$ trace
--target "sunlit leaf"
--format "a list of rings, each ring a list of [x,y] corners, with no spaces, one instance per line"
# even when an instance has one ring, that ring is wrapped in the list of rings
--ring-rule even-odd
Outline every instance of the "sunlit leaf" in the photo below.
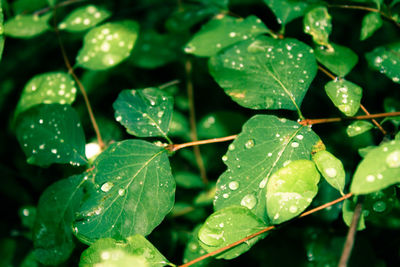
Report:
[[[366,54],[366,58],[370,66],[374,69],[379,71],[389,77],[393,82],[400,83],[400,41],[386,46],[381,46],[374,49],[373,51]]]
[[[378,30],[383,24],[383,22],[380,14],[376,12],[372,12],[366,15],[365,15],[362,22],[362,26],[360,36],[360,40],[364,40],[368,38],[374,34],[374,32]]]
[[[366,221],[373,222],[377,223],[377,225],[384,225],[381,222],[384,218],[392,216],[391,212],[399,200],[397,198],[396,193],[396,189],[393,187],[389,187],[389,188],[366,195],[363,201],[363,213]]]
[[[329,13],[327,8],[320,6],[313,9],[307,12],[307,13],[304,17],[304,32],[310,34],[313,38],[314,42],[321,45],[329,45],[329,36],[332,30],[331,17]]]
[[[84,31],[93,27],[110,17],[111,13],[107,10],[93,5],[89,5],[80,7],[72,11],[59,25],[59,29],[74,32]]]
[[[367,121],[365,121],[359,120],[361,121],[356,121],[349,125],[346,130],[347,135],[351,137],[356,136],[365,132],[368,131],[373,128],[373,124]]]
[[[329,152],[325,150],[323,150],[313,154],[312,158],[321,174],[329,184],[338,190],[343,194],[345,183],[345,171],[342,162],[337,158]]]
[[[362,95],[362,88],[357,85],[353,83],[343,79],[331,81],[325,85],[325,90],[328,96],[336,107],[344,114],[347,116],[354,116],[357,112],[359,108]]]
[[[283,24],[284,25],[297,18],[303,16],[306,10],[309,5],[307,1],[285,0],[263,0],[269,7],[274,13],[277,18],[279,24]]]
[[[37,15],[18,15],[12,18],[7,20],[4,25],[4,34],[16,38],[31,38],[36,36],[46,31],[50,28],[48,24],[49,19],[50,19],[52,15],[51,11],[41,16]]]

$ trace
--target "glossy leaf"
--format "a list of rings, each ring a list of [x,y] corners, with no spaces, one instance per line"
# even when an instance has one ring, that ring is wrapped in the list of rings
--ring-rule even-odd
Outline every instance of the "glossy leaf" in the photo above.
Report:
[[[163,91],[157,88],[144,88],[146,89],[132,90],[123,90],[119,95],[113,105],[115,112],[115,119],[119,122],[126,128],[128,133],[140,137],[146,137],[161,136],[167,139],[167,134],[172,116],[173,106],[173,98]]]
[[[322,6],[311,9],[313,10],[308,11],[303,20],[304,26],[304,32],[310,34],[313,38],[314,42],[321,45],[329,46],[329,36],[332,30],[331,17],[329,13],[327,8]]]
[[[245,19],[235,18],[228,16],[218,16],[203,25],[200,31],[196,33],[186,46],[185,48],[185,52],[199,56],[213,56],[223,49],[235,43],[269,32],[268,28],[263,24],[261,20],[254,16],[250,16]]]
[[[49,29],[51,27],[47,24],[53,13],[50,12],[41,16],[35,15],[18,15],[12,18],[7,20],[4,25],[4,34],[16,38],[31,38],[41,34]]]
[[[207,252],[211,252],[228,245],[236,241],[246,237],[263,229],[268,226],[266,224],[245,207],[234,206],[222,209],[215,212],[208,217],[204,224],[200,229],[198,233],[198,237],[200,244]],[[242,254],[247,251],[258,241],[266,236],[266,234],[262,234],[249,240],[222,253],[217,255],[217,258],[232,259]]]
[[[351,186],[350,191],[355,194],[366,194],[381,190],[393,184],[400,182],[400,141],[396,140],[385,143],[370,151],[361,162],[358,166],[354,175]]]
[[[185,188],[204,188],[204,184],[199,175],[186,171],[182,171],[175,173],[175,175],[174,175],[177,185],[182,187]]]
[[[3,13],[2,4],[0,0],[0,61],[1,61],[4,45],[4,40],[3,33],[4,35],[4,30],[3,21],[4,23]]]
[[[30,80],[26,84],[22,93],[15,112],[16,117],[20,113],[36,105],[44,103],[45,104],[57,103],[62,104],[70,104],[74,102],[76,96],[77,90],[75,82],[69,74],[62,72],[50,72],[48,73],[40,74],[35,76]]]
[[[222,159],[229,168],[219,178],[217,184],[217,190],[215,195],[214,206],[216,210],[235,205],[241,205],[250,209],[259,217],[268,222],[265,204],[265,187],[272,174],[292,161],[303,159],[310,159],[313,148],[320,140],[316,134],[308,127],[302,126],[295,122],[269,115],[256,115],[244,124],[242,131],[235,140],[229,147],[227,153]]]
[[[389,77],[393,82],[400,83],[400,41],[386,46],[377,47],[373,51],[366,54],[366,58],[370,66],[374,69],[379,71]]]
[[[85,137],[77,113],[69,105],[52,104],[46,105],[42,104],[34,107],[26,111],[19,116],[16,122],[16,132],[17,138],[27,158],[28,163],[41,166],[47,166],[53,163],[68,163],[74,165],[86,164],[85,151]]]
[[[84,242],[91,243],[100,238],[110,237],[120,240],[136,234],[147,235],[160,223],[169,212],[174,204],[175,182],[172,176],[166,150],[143,140],[127,140],[111,144],[104,152],[97,157],[93,164],[94,168],[93,188],[88,195],[80,210],[78,219],[75,223],[78,237]]]
[[[330,43],[330,49],[326,48],[323,46],[318,46],[315,50],[315,56],[317,60],[332,72],[340,77],[346,76],[354,67],[358,61],[358,56],[349,48],[332,43]]]
[[[330,185],[341,192],[343,194],[345,183],[345,171],[342,162],[337,158],[329,152],[325,150],[323,150],[313,154],[312,158],[321,174]]]
[[[75,175],[67,179],[63,179],[53,184],[44,191],[39,200],[35,225],[33,231],[34,253],[36,257],[42,264],[49,265],[57,265],[68,259],[75,246],[72,230],[72,224],[75,217],[75,212],[78,210],[80,202],[83,196],[83,192],[82,183],[88,178],[83,175]]]
[[[354,208],[355,210],[356,203],[352,200],[347,199],[347,200],[344,201],[342,209],[342,213],[343,221],[344,221],[346,225],[350,227],[354,213]],[[363,230],[366,228],[365,223],[365,219],[363,213],[361,213],[359,223],[357,229],[358,231]]]
[[[64,30],[71,32],[75,32],[84,31],[93,27],[110,17],[111,13],[107,10],[94,5],[89,5],[80,7],[72,11],[59,25],[59,29]]]
[[[138,24],[133,21],[126,20],[121,22],[107,23],[92,29],[85,35],[83,48],[79,52],[77,59],[77,64],[82,67],[93,70],[103,70],[108,69],[117,65],[127,58],[128,58],[134,46],[138,33]]]
[[[254,109],[281,109],[298,110],[305,94],[316,73],[317,67],[312,49],[301,42],[294,39],[290,39],[278,40],[264,36],[260,36],[252,40],[248,40],[237,44],[217,55],[211,58],[209,66],[212,75],[216,81],[232,99],[242,106]]]
[[[376,12],[371,12],[364,16],[362,23],[362,26],[360,36],[360,40],[364,40],[368,38],[373,35],[375,31],[382,27],[383,23],[382,19],[380,14]]]
[[[320,175],[317,170],[315,165],[311,160],[296,160],[291,162],[273,174],[272,175],[267,183],[266,192],[266,204],[267,210],[271,223],[278,224],[289,220],[297,216],[308,207],[318,191],[318,184],[320,179]]]
[[[346,131],[347,135],[351,137],[356,136],[365,132],[368,131],[374,127],[373,124],[367,121],[355,121],[347,127]]]
[[[357,85],[353,83],[343,79],[331,81],[325,85],[325,90],[328,96],[333,103],[341,112],[347,116],[354,116],[357,112],[359,108],[362,95],[362,88]]]
[[[291,21],[295,19],[304,15],[305,11],[309,5],[306,1],[281,0],[263,0],[269,7],[273,12],[277,18],[279,24],[281,24],[285,25]]]
[[[134,235],[122,240],[117,240],[110,238],[103,238],[98,240],[82,253],[79,265],[80,267],[103,266],[120,266],[123,262],[122,266],[145,266],[152,267],[165,266],[169,261],[144,237],[140,235]]]
[[[186,263],[197,258],[206,254],[206,252],[200,245],[198,237],[198,232],[201,226],[199,224],[193,231],[190,235],[190,236],[185,248],[183,258],[183,263]],[[212,258],[209,257],[195,264],[193,264],[193,266],[198,267],[205,267],[209,266],[212,259]]]

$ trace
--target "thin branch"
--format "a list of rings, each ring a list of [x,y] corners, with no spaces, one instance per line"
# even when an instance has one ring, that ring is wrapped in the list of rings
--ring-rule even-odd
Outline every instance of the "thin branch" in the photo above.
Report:
[[[183,148],[187,147],[200,145],[207,144],[222,142],[233,140],[238,136],[236,135],[230,135],[232,136],[228,136],[220,138],[215,138],[203,140],[195,141],[190,142],[181,144],[172,144],[166,147],[167,150],[172,151],[176,151]]]
[[[347,267],[348,262],[354,245],[355,239],[356,234],[360,218],[361,217],[362,205],[361,203],[358,203],[355,208],[351,224],[348,231],[345,243],[340,260],[338,266],[339,267]]]
[[[66,1],[58,3],[53,7],[47,7],[42,9],[35,12],[34,11],[34,15],[40,15],[49,11],[54,8],[55,9],[60,8],[58,7],[67,6],[75,3],[84,2],[88,0],[66,0]]]
[[[338,77],[336,77],[326,69],[320,65],[318,65],[318,69],[321,71],[333,80],[334,80]]]
[[[163,84],[159,86],[157,87],[162,90],[169,87],[176,85],[180,83],[180,80],[175,79],[177,80],[173,80],[169,82]]]

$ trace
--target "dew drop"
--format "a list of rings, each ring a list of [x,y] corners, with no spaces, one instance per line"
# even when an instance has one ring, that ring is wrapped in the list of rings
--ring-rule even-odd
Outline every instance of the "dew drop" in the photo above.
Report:
[[[235,181],[233,181],[229,183],[228,186],[231,190],[237,190],[239,187],[239,183]]]
[[[261,189],[265,187],[267,182],[268,178],[264,178],[259,184],[259,188],[261,188]]]
[[[125,190],[121,188],[121,189],[118,190],[118,194],[121,196],[123,196],[125,194]]]
[[[224,162],[228,160],[228,158],[225,154],[223,157],[222,155],[222,161],[224,161]]]
[[[295,148],[299,147],[299,143],[295,142],[292,142],[291,145],[294,149]]]
[[[23,213],[24,216],[29,216],[30,212],[29,213],[29,209],[25,209],[27,208],[23,209],[22,213]]]
[[[118,122],[122,120],[122,117],[121,116],[117,116],[116,118],[116,122],[117,120]]]
[[[299,140],[302,140],[304,138],[303,135],[298,135],[295,137]]]
[[[99,207],[93,212],[97,215],[99,215],[102,211],[102,207]]]
[[[229,194],[225,193],[224,195],[223,193],[223,198],[225,198],[225,199],[229,197]]]
[[[105,183],[101,186],[101,190],[104,192],[108,192],[113,186],[114,184],[111,182],[107,182]]]
[[[243,206],[248,207],[246,208],[250,209],[254,208],[257,202],[256,198],[253,194],[249,194],[245,196],[242,199],[240,204]]]
[[[324,170],[324,171],[327,176],[332,178],[336,176],[337,174],[337,170],[334,168],[327,168],[325,169]]]
[[[289,212],[294,213],[296,213],[298,209],[296,206],[292,205],[291,207],[290,205]]]
[[[366,176],[366,181],[369,182],[373,182],[375,180],[375,176],[373,175],[370,175]]]
[[[248,140],[245,144],[245,147],[248,149],[252,148],[253,146],[254,148],[255,143],[253,139]]]
[[[400,167],[400,151],[397,150],[391,153],[387,156],[386,161],[387,165],[391,168],[395,168]]]
[[[374,203],[373,206],[373,210],[376,212],[384,212],[386,208],[386,206],[385,202],[381,201],[378,201]]]
[[[228,147],[228,150],[232,150],[231,151],[235,149],[235,145],[234,144],[230,144]]]

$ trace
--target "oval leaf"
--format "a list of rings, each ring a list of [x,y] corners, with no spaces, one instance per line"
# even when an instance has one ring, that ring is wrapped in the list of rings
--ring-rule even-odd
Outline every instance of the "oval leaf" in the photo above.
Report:
[[[373,35],[375,31],[382,27],[383,23],[382,19],[380,14],[376,12],[372,12],[366,15],[365,15],[362,22],[362,26],[360,36],[360,40],[364,40],[368,38]]]
[[[351,82],[347,81],[343,79],[331,81],[325,85],[325,90],[328,96],[336,107],[344,114],[347,116],[354,116],[357,112],[359,108],[362,95],[362,88],[355,84]]]
[[[363,133],[368,131],[373,128],[373,124],[367,121],[356,121],[349,125],[346,130],[347,135],[351,137],[356,136]]]
[[[366,54],[366,58],[370,66],[376,70],[377,70],[389,77],[393,82],[400,83],[400,42],[398,42],[393,44],[385,46],[377,47],[373,51]]]
[[[100,8],[94,5],[88,5],[86,6],[80,7],[71,12],[59,25],[59,29],[64,30],[71,32],[75,32],[84,31],[93,27],[110,17],[111,13],[106,9]]]
[[[4,25],[4,33],[9,36],[17,38],[31,38],[36,36],[46,31],[50,28],[48,24],[48,21],[52,15],[51,12],[41,16],[35,15],[18,15],[6,21]]]
[[[325,150],[323,150],[313,154],[312,158],[316,165],[318,169],[328,183],[332,186],[338,190],[343,194],[345,183],[345,171],[342,162],[337,158],[329,152]]]
[[[331,17],[326,7],[317,7],[307,12],[307,13],[304,17],[303,23],[304,25],[304,32],[310,34],[313,38],[314,42],[321,45],[329,46],[329,36],[332,30]]]

